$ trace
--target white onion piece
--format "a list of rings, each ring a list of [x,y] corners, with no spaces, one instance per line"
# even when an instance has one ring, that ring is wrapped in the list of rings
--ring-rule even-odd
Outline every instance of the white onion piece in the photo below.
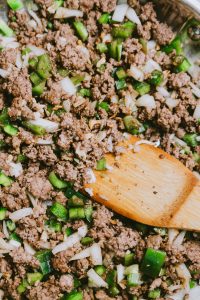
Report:
[[[35,120],[29,120],[28,122],[32,125],[36,125],[41,127],[45,129],[47,133],[52,133],[57,131],[59,127],[59,124],[58,123],[45,119],[39,118]]]
[[[168,236],[169,244],[172,244],[175,238],[178,236],[179,232],[177,229],[168,229]]]
[[[28,21],[28,25],[33,28],[36,29],[37,28],[37,24],[35,20],[32,19]]]
[[[55,16],[53,17],[57,19],[64,18],[79,17],[83,17],[83,12],[79,10],[70,9],[62,7],[59,7],[57,10]]]
[[[21,219],[31,215],[33,214],[33,212],[32,208],[28,207],[30,208],[26,208],[20,209],[10,214],[9,217],[11,220],[15,222]]]
[[[30,16],[34,19],[39,27],[42,27],[42,23],[40,19],[34,11],[30,9],[28,9],[28,12]]]
[[[181,146],[182,147],[186,147],[187,145],[187,143],[180,139],[175,136],[174,136],[172,141],[176,142],[174,143]]]
[[[37,252],[31,247],[33,246],[31,246],[25,241],[22,243],[24,244],[24,248],[25,252],[31,255],[33,255]]]
[[[191,82],[188,84],[191,86],[193,94],[198,98],[200,98],[200,90],[196,85]]]
[[[11,72],[11,68],[10,68],[6,70],[0,68],[0,76],[4,78],[7,78],[10,74]]]
[[[156,46],[156,42],[153,40],[149,40],[151,41],[147,41],[147,47],[148,51],[155,50]]]
[[[44,54],[47,52],[43,49],[30,44],[29,45],[28,43],[27,48],[29,48],[34,55],[39,56]]]
[[[90,280],[94,285],[94,287],[103,287],[108,288],[108,284],[93,270],[95,269],[90,269],[87,273],[88,276]]]
[[[19,52],[18,51],[15,64],[18,69],[21,69],[23,67],[23,63],[21,57],[21,53]]]
[[[149,59],[146,63],[143,69],[143,71],[145,74],[149,74],[153,72],[154,70],[158,70],[162,71],[162,70],[160,66],[157,62],[152,59]]]
[[[169,108],[172,109],[176,107],[179,103],[179,100],[171,98],[172,97],[170,97],[166,99],[166,103]]]
[[[191,278],[191,275],[188,269],[184,263],[180,264],[176,266],[176,271],[179,277],[183,279],[184,279],[184,286],[187,291],[189,291],[189,282]]]
[[[17,178],[18,177],[21,175],[22,175],[23,171],[22,165],[23,164],[19,163],[10,162],[8,163],[10,167],[9,169],[10,175]]]
[[[48,240],[48,236],[47,231],[44,230],[41,235],[40,239],[45,242],[49,241]]]
[[[124,19],[127,11],[128,9],[128,5],[126,4],[119,4],[121,5],[117,5],[113,14],[112,19],[113,21],[120,22],[120,23],[123,22]]]
[[[132,65],[131,66],[129,71],[129,75],[133,77],[135,79],[139,81],[143,81],[144,79],[144,74],[139,68]]]
[[[70,96],[76,94],[77,90],[77,89],[73,83],[70,79],[69,77],[66,77],[60,81],[62,89]]]
[[[103,36],[102,41],[103,43],[107,43],[111,42],[113,38],[112,38],[111,34],[105,34],[107,35]]]
[[[9,251],[14,249],[14,246],[8,243],[2,238],[0,238],[0,249],[6,250],[10,250]]]
[[[156,88],[159,93],[164,97],[170,97],[170,94],[167,90],[167,89],[161,86],[159,86]]]
[[[91,188],[85,188],[85,190],[90,197],[91,197],[95,194],[93,194],[93,189]]]
[[[59,244],[55,247],[53,248],[52,252],[55,256],[55,254],[73,247],[76,243],[80,242],[81,238],[85,236],[86,236],[87,232],[87,226],[83,226],[78,229],[78,232],[77,232],[73,234],[68,237],[67,237],[66,241]]]
[[[87,182],[90,183],[95,183],[96,181],[96,177],[92,169],[88,168],[85,173],[86,173],[87,178],[88,178]]]
[[[54,5],[49,6],[47,9],[48,12],[52,14],[54,14],[58,8],[59,6],[58,7],[58,2],[56,1],[52,4]]]
[[[124,279],[125,275],[124,274],[125,268],[122,264],[118,264],[120,265],[117,265],[117,282],[118,284]]]
[[[200,286],[195,286],[197,287],[192,288],[189,293],[189,300],[196,300],[200,299]]]
[[[71,106],[71,104],[69,100],[65,100],[63,103],[63,108],[64,108],[66,112],[70,112]]]
[[[91,253],[91,251],[90,247],[88,248],[87,248],[78,253],[73,256],[70,260],[71,261],[77,260],[89,257]]]
[[[15,240],[10,240],[8,243],[15,248],[17,248],[21,247],[21,243]]]
[[[155,109],[156,107],[156,103],[154,97],[147,94],[145,95],[144,95],[140,97],[136,100],[136,106],[141,107],[145,107],[151,109]]]
[[[9,234],[6,224],[5,219],[3,222],[3,233],[7,239],[9,238]]]
[[[85,237],[88,231],[88,229],[87,225],[84,225],[78,228],[78,233],[81,237],[81,238]]]
[[[196,120],[199,120],[200,118],[200,100],[197,104],[197,105],[194,111],[193,116]]]
[[[17,41],[16,43],[16,38],[14,37],[8,37],[0,36],[0,46],[3,48],[7,49],[12,48],[14,49],[19,47],[20,45]]]
[[[186,291],[187,290],[184,289],[180,290],[174,294],[170,295],[172,294],[166,295],[166,298],[169,298],[175,300],[183,300],[185,295],[186,295]],[[197,300],[196,298],[195,300]]]
[[[102,254],[100,245],[98,243],[94,243],[91,247],[90,249],[91,257],[91,258],[93,265],[102,265]]]
[[[37,138],[37,144],[40,145],[49,145],[53,144],[53,143],[52,139],[43,139],[39,138],[38,140]]]
[[[126,16],[129,20],[138,25],[141,25],[141,22],[135,11],[132,7],[128,7],[127,11],[126,12]]]
[[[175,239],[173,243],[173,246],[175,246],[179,247],[183,242],[186,232],[187,231],[182,231],[182,232],[178,234],[178,235]]]

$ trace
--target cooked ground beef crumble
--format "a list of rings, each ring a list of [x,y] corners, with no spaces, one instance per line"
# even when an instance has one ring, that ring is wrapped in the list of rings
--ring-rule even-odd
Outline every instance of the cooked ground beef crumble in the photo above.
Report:
[[[154,142],[159,140],[161,148],[173,155],[197,174],[200,170],[200,151],[199,77],[193,77],[189,69],[190,65],[182,53],[172,30],[167,24],[159,22],[152,1],[142,5],[136,0],[128,0],[127,12],[122,24],[115,22],[117,0],[70,0],[66,1],[36,0],[26,8],[19,0],[14,8],[10,2],[8,28],[0,29],[5,36],[0,36],[0,207],[0,299],[11,299],[56,300],[125,299],[140,300],[144,299],[173,300],[200,299],[198,282],[200,278],[200,234],[161,228],[153,228],[122,218],[102,205],[97,204],[78,191],[92,178],[94,168],[101,170],[106,167],[105,154],[111,152],[118,156],[121,150],[118,144],[129,133]],[[130,19],[135,9],[135,25]],[[150,259],[150,271],[147,267]]]

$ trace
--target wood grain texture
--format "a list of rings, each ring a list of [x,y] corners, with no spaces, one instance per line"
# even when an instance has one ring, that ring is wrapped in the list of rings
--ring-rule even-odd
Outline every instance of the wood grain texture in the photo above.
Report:
[[[144,144],[140,145],[140,151],[135,153],[130,148],[130,144],[134,144],[139,139],[132,137],[123,143],[126,150],[121,156],[119,160],[115,160],[114,156],[110,154],[106,155],[107,164],[112,167],[112,170],[100,171],[94,171],[97,180],[95,183],[86,185],[85,188],[91,188],[93,192],[93,198],[97,201],[112,209],[122,215],[142,223],[154,226],[178,228],[200,231],[200,219],[199,215],[200,209],[200,183],[193,173],[189,170],[180,162],[176,159],[163,151],[150,145]]]

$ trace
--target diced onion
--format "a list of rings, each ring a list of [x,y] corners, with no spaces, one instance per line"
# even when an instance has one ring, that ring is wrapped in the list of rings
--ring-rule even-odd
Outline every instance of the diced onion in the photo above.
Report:
[[[58,8],[58,3],[56,0],[52,5],[47,8],[47,11],[52,14],[54,14]]]
[[[34,11],[30,9],[28,9],[28,12],[30,16],[34,19],[39,27],[42,27],[42,23],[40,19]]]
[[[89,248],[91,247],[87,248],[76,254],[70,259],[70,261],[77,260],[89,257],[91,253],[91,248]]]
[[[66,77],[60,81],[62,89],[68,94],[69,94],[69,96],[76,94],[77,90],[77,89],[73,83],[70,79],[71,78]]]
[[[48,240],[48,235],[47,231],[44,230],[41,235],[40,239],[45,242],[49,241]]]
[[[47,139],[43,139],[39,138],[38,140],[37,138],[37,144],[40,145],[49,145],[53,144],[53,142],[51,138]]]
[[[156,88],[159,93],[164,97],[170,97],[170,94],[167,90],[167,89],[161,86],[159,86]]]
[[[21,69],[23,67],[23,63],[21,57],[21,53],[19,52],[18,51],[16,59],[16,63],[15,63],[18,69]]]
[[[0,76],[4,78],[7,78],[10,74],[11,72],[11,68],[10,68],[6,70],[0,68]]]
[[[30,44],[29,45],[28,43],[27,48],[29,48],[34,55],[39,56],[44,54],[47,52],[43,49]]]
[[[168,232],[168,236],[169,244],[172,244],[175,238],[178,236],[179,232],[177,229],[169,229]]]
[[[83,12],[79,10],[70,9],[62,7],[59,7],[57,10],[55,16],[53,17],[57,19],[64,18],[78,17],[82,18],[83,16]]]
[[[131,66],[129,71],[129,75],[133,77],[135,79],[142,82],[144,79],[144,73],[138,68],[132,65]]]
[[[31,246],[25,241],[22,243],[24,244],[24,248],[25,252],[31,255],[33,255],[37,252],[31,247],[33,246]]]
[[[200,118],[200,100],[197,104],[197,105],[194,111],[193,116],[196,120],[199,120]]]
[[[87,273],[88,276],[92,284],[94,284],[94,287],[103,287],[108,288],[108,284],[93,270],[95,269],[90,269]]]
[[[57,131],[59,127],[59,124],[58,123],[45,119],[39,118],[35,120],[31,120],[28,122],[32,125],[36,125],[41,127],[45,129],[47,133],[52,133]]]
[[[2,238],[0,238],[0,249],[6,250],[10,250],[9,251],[14,249],[14,246],[8,243]]]
[[[129,20],[138,25],[141,25],[141,22],[135,11],[132,7],[128,7],[127,11],[126,12],[126,16]]]
[[[86,171],[86,175],[88,179],[87,182],[90,183],[95,183],[96,181],[96,177],[92,169],[88,168]]]
[[[100,245],[98,243],[94,243],[91,247],[90,250],[91,254],[91,258],[93,265],[102,265],[102,254]]]
[[[191,86],[193,94],[198,98],[200,98],[200,90],[196,85],[191,82],[188,84]]]
[[[182,232],[178,234],[178,235],[175,239],[173,243],[173,246],[175,246],[179,247],[183,242],[186,232],[187,231],[182,231]]]
[[[35,20],[32,19],[28,21],[28,25],[33,28],[36,29],[37,28],[37,24]]]
[[[125,268],[122,264],[118,264],[120,265],[117,265],[117,282],[118,284],[124,279],[125,275],[124,274]]]
[[[139,265],[137,264],[133,264],[135,265],[131,265],[125,268],[124,274],[127,275],[132,274],[139,273]]]
[[[155,50],[156,46],[156,42],[153,40],[149,40],[151,41],[147,41],[147,47],[148,51]]]
[[[190,288],[189,296],[189,300],[196,300],[200,299],[200,286],[197,286],[195,287],[191,289]]]
[[[10,239],[9,244],[15,248],[17,248],[21,247],[21,243],[15,240],[11,240]]]
[[[111,34],[107,34],[102,37],[102,41],[103,43],[107,43],[111,42],[113,38],[112,38]]]
[[[28,207],[30,208],[26,208],[20,209],[10,214],[9,217],[11,220],[15,222],[21,219],[33,214],[33,212],[32,208]]]
[[[3,233],[7,239],[8,237],[9,239],[9,234],[6,224],[5,219],[3,222]]]
[[[16,43],[16,38],[14,37],[8,37],[0,36],[0,46],[3,48],[7,49],[12,48],[14,49],[19,47],[20,45],[17,41]]]
[[[70,248],[71,248],[82,239],[82,237],[86,236],[87,232],[87,226],[83,226],[78,229],[78,232],[77,232],[73,234],[68,237],[67,237],[66,241],[59,244],[55,247],[53,248],[52,252],[54,255],[62,251],[64,251]]]
[[[180,139],[175,136],[173,136],[172,141],[176,143],[174,144],[176,144],[182,147],[186,147],[187,145],[187,143]]]
[[[184,287],[187,288],[185,289],[189,291],[189,282],[191,278],[191,275],[188,269],[184,263],[180,264],[176,266],[176,271],[179,277],[184,279]]]
[[[10,175],[16,177],[16,178],[20,176],[21,174],[22,176],[23,170],[22,165],[23,164],[19,163],[10,162],[8,163],[10,167],[9,169]]]
[[[63,108],[64,108],[66,112],[70,112],[71,106],[71,104],[69,100],[65,100],[64,102],[63,100]]]
[[[136,100],[136,106],[141,107],[145,107],[151,109],[155,109],[156,107],[156,103],[154,97],[147,94],[142,96]]]
[[[166,298],[169,298],[173,300],[183,300],[185,295],[186,295],[186,290],[184,289],[182,289],[176,292],[177,293],[170,295],[172,294],[166,295]],[[196,298],[195,300],[197,300]]]
[[[123,22],[124,19],[128,9],[128,5],[126,4],[119,4],[121,5],[117,5],[113,14],[112,19],[113,21],[118,22]]]
[[[172,97],[170,97],[166,99],[166,103],[169,108],[172,109],[176,107],[179,103],[179,100],[171,98]]]
[[[157,62],[152,59],[149,59],[146,63],[143,69],[143,71],[145,74],[149,74],[153,72],[154,70],[158,70],[162,71],[162,70],[160,66]]]

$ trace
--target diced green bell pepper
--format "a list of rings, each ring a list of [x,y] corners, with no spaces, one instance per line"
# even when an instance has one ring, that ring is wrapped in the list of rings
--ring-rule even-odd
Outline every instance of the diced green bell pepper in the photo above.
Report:
[[[166,252],[158,250],[152,249],[153,248],[148,248],[142,261],[141,268],[142,272],[146,275],[154,278],[158,276],[163,265],[165,261],[166,256]]]

